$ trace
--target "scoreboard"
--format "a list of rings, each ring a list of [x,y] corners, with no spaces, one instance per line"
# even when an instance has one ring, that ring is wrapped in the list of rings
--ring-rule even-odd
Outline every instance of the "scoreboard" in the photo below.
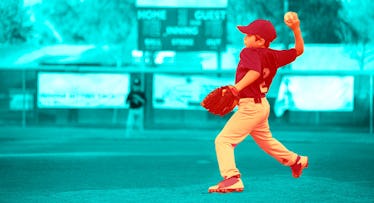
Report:
[[[227,33],[226,29],[227,23],[227,13],[226,9],[221,7],[216,8],[174,7],[138,7],[137,10],[138,32],[138,49],[145,51],[176,50],[174,51],[197,51],[212,50],[217,51],[225,49],[226,45],[226,39]]]

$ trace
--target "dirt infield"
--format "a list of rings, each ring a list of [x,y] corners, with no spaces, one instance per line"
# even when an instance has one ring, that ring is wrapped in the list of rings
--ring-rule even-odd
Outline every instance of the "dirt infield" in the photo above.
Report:
[[[290,169],[281,165],[258,148],[249,137],[236,148],[237,164],[242,173],[245,189],[243,193],[223,194],[209,194],[206,189],[220,180],[214,150],[213,136],[200,139],[182,137],[176,138],[178,132],[167,132],[176,137],[161,136],[145,137],[152,136],[152,132],[134,139],[124,139],[114,130],[70,129],[66,131],[60,130],[43,129],[3,130],[9,133],[0,135],[0,175],[0,202],[39,202],[43,203],[66,202],[200,202],[208,203],[217,202],[374,202],[374,145],[369,135],[347,134],[338,139],[339,135],[314,134],[310,132],[298,133],[298,138],[290,139],[277,132],[273,133],[283,139],[289,149],[310,156],[310,166],[299,179],[292,178]],[[313,140],[307,137],[314,135]]]
[[[124,189],[104,189],[69,191],[39,194],[25,193],[14,193],[13,198],[3,199],[7,202],[57,202],[70,202],[74,203],[89,202],[168,202],[200,202],[204,203],[215,202],[373,202],[374,199],[373,190],[367,187],[359,186],[349,183],[343,183],[332,179],[311,177],[305,177],[299,180],[295,183],[287,177],[278,175],[270,177],[262,177],[250,179],[244,178],[243,180],[248,183],[245,191],[241,193],[221,194],[211,194],[204,192],[206,184],[170,187],[160,187]]]

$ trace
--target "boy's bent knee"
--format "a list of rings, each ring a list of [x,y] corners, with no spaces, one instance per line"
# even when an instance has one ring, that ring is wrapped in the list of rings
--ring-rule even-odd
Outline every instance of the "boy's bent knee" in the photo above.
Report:
[[[217,146],[228,145],[233,147],[233,148],[237,146],[237,143],[231,142],[233,141],[228,138],[222,137],[223,136],[219,136],[217,137],[216,137],[215,141],[215,145]]]
[[[219,136],[218,135],[215,139],[215,145],[219,145],[224,143],[223,139]]]
[[[226,138],[222,136],[217,136],[215,140],[215,145],[230,144],[231,144],[230,139]]]

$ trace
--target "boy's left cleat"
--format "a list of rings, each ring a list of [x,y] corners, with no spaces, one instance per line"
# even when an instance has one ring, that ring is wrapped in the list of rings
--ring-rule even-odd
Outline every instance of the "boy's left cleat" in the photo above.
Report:
[[[240,192],[241,192],[244,190],[244,186],[242,181],[240,178],[240,176],[234,176],[226,179],[225,179],[218,184],[213,186],[209,187],[208,192],[211,193],[215,192],[220,193]]]

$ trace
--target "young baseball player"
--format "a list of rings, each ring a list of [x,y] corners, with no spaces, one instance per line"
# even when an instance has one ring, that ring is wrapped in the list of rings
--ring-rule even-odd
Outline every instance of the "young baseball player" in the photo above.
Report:
[[[146,101],[146,97],[144,92],[142,88],[141,82],[139,78],[135,78],[132,83],[131,88],[131,90],[127,97],[126,101],[129,105],[129,109],[126,124],[126,138],[128,138],[132,137],[134,132],[132,131],[136,128],[139,132],[143,131],[143,120],[144,114],[143,116],[144,106]]]
[[[298,178],[301,174],[303,169],[308,167],[308,157],[299,155],[289,150],[277,140],[273,138],[269,128],[268,119],[270,108],[269,104],[265,96],[275,75],[278,68],[290,63],[303,53],[304,47],[304,43],[300,27],[300,22],[296,12],[287,12],[284,17],[285,24],[293,31],[295,40],[295,47],[287,50],[274,50],[269,48],[269,44],[276,38],[276,30],[270,21],[260,19],[254,21],[246,26],[238,26],[238,29],[245,34],[244,41],[245,48],[242,49],[236,72],[236,81],[234,86],[239,93],[240,98],[237,112],[235,112],[215,139],[216,152],[220,173],[224,179],[216,185],[209,187],[208,192],[240,192],[244,190],[244,186],[242,181],[240,172],[235,164],[234,151],[235,147],[249,135],[251,135],[253,139],[263,150],[282,164],[286,166],[290,166],[293,177]]]

